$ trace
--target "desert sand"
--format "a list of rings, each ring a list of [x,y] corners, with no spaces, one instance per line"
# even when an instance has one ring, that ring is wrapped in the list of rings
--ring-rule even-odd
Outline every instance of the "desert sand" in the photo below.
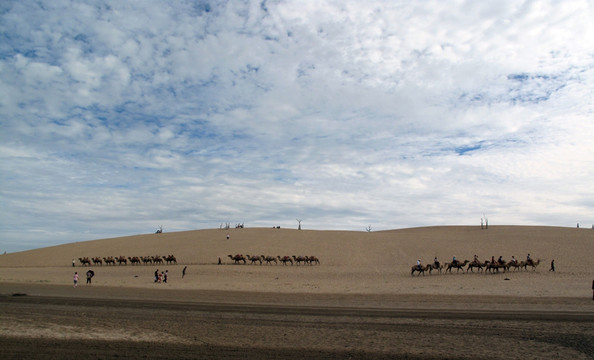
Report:
[[[446,226],[383,231],[319,231],[265,228],[219,229],[141,235],[73,243],[0,256],[0,341],[5,351],[2,358],[73,358],[83,354],[97,358],[114,356],[154,358],[284,358],[298,354],[318,358],[406,358],[410,359],[475,358],[588,359],[594,358],[594,306],[592,298],[594,229],[517,226],[491,226],[487,229],[467,226]],[[527,254],[540,261],[536,268],[495,272],[456,270],[411,275],[411,268],[419,258],[426,265],[436,256],[443,264],[453,258],[472,260],[475,253],[481,261],[497,258],[525,260]],[[175,255],[177,263],[153,265],[80,265],[79,257],[156,256]],[[321,264],[236,264],[227,256],[237,254],[284,256],[317,256]],[[168,272],[168,283],[154,283],[155,270]],[[89,286],[84,275],[90,267],[96,273]],[[73,272],[80,273],[79,285],[73,287]],[[554,258],[557,271],[548,271]],[[45,351],[33,352],[41,346]]]

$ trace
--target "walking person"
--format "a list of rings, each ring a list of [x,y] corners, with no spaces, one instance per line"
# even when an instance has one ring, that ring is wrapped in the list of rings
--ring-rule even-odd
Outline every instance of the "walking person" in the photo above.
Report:
[[[168,270],[166,270],[163,276],[163,283],[167,283],[168,274]]]
[[[86,284],[91,284],[92,281],[91,280],[94,275],[96,275],[93,273],[95,272],[90,269],[89,269],[86,274],[87,279]]]
[[[75,261],[76,260],[72,259],[72,267],[75,267]]]
[[[154,274],[154,282],[157,283],[158,281],[159,276],[158,273],[159,275],[159,270],[157,269]]]
[[[549,270],[550,271],[556,272],[555,271],[555,262],[554,258],[551,262],[551,266]]]
[[[76,289],[78,282],[79,276],[77,272],[75,272],[74,277],[74,286]]]
[[[184,278],[186,273],[187,266],[186,265],[183,269],[182,274],[182,278]]]

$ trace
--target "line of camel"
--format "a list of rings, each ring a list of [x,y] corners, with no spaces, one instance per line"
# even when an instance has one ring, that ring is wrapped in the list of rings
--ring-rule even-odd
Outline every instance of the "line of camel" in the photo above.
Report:
[[[104,257],[93,257],[91,258],[87,257],[79,258],[80,266],[91,266],[91,262],[95,265],[103,265],[104,262],[107,265],[114,265],[117,263],[120,265],[127,265],[129,261],[131,265],[138,265],[142,263],[145,265],[154,264],[160,264],[164,262],[168,264],[177,264],[177,258],[173,255],[161,256],[157,255],[155,256],[145,256],[137,257],[139,256],[130,257],[120,256],[112,257],[114,256]]]
[[[464,267],[467,266],[466,271],[474,272],[474,268],[478,268],[478,271],[491,272],[498,272],[502,268],[504,272],[509,270],[513,267],[515,271],[521,269],[527,270],[527,266],[531,266],[534,271],[540,263],[540,258],[535,261],[512,261],[492,262],[488,260],[481,262],[477,260],[475,261],[464,260],[464,262],[446,262],[443,264],[439,264],[432,263],[425,266],[413,265],[411,268],[411,276],[417,271],[419,276],[427,271],[431,274],[433,270],[438,270],[440,274],[444,268],[446,273],[455,268],[458,273],[461,269],[464,273]]]
[[[299,265],[303,263],[304,264],[314,265],[315,264],[320,265],[320,260],[315,256],[297,256],[293,255],[292,257],[288,256],[278,256],[252,255],[253,256],[247,255],[237,254],[235,255],[228,255],[229,258],[234,261],[234,264],[241,264],[239,263],[247,264],[248,260],[252,264],[259,263],[261,266],[264,262],[267,265],[272,265],[273,261],[275,264],[282,263],[286,266],[289,262],[291,265],[295,264]]]

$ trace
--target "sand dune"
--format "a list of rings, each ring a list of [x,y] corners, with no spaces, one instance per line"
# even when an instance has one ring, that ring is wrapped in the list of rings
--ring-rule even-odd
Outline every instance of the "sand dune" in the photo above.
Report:
[[[86,272],[86,267],[71,268],[71,260],[81,257],[176,255],[178,265],[143,266],[92,266],[97,274],[93,281],[95,286],[140,287],[156,287],[151,278],[157,267],[162,271],[167,269],[170,275],[168,284],[160,284],[165,289],[223,290],[292,293],[379,294],[456,294],[565,297],[588,297],[594,271],[594,264],[591,260],[594,248],[594,231],[590,229],[518,226],[490,226],[488,230],[464,226],[445,226],[371,232],[341,231],[318,231],[263,228],[252,228],[221,230],[217,229],[141,235],[80,242],[4,255],[0,256],[0,282],[70,284],[73,271]],[[419,257],[425,264],[436,256],[442,261],[450,261],[454,254],[459,260],[472,259],[476,253],[482,261],[500,255],[509,260],[513,254],[522,261],[528,253],[542,261],[535,271],[510,271],[505,274],[445,274],[410,277],[410,269]],[[320,266],[246,265],[233,265],[227,255],[237,253],[255,255],[315,255],[322,261]],[[551,259],[556,261],[557,271],[553,273],[548,271]],[[187,277],[180,279],[183,266],[188,266]],[[224,266],[216,265],[220,257]]]

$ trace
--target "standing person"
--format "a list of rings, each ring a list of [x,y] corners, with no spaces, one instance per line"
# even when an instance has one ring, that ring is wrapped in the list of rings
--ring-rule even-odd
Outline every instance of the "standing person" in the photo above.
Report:
[[[593,296],[593,301],[594,299],[594,279],[592,284]]]
[[[227,233],[226,238],[228,241],[230,238],[230,237],[229,233]]]
[[[554,258],[551,262],[551,266],[549,270],[550,271],[556,272],[555,271],[555,262]]]
[[[166,270],[163,276],[163,282],[166,283],[167,283],[168,274],[168,270]]]
[[[75,267],[75,261],[76,260],[72,259],[72,267]]]
[[[158,278],[159,270],[157,269],[154,274],[154,282],[156,283],[158,282]]]
[[[183,269],[182,274],[182,278],[184,278],[186,273],[187,266],[186,265]]]
[[[86,274],[87,279],[86,284],[91,284],[91,280],[94,275],[94,271],[93,271],[90,269],[89,269]]]
[[[74,287],[77,287],[79,276],[77,272],[75,272],[74,277]]]

